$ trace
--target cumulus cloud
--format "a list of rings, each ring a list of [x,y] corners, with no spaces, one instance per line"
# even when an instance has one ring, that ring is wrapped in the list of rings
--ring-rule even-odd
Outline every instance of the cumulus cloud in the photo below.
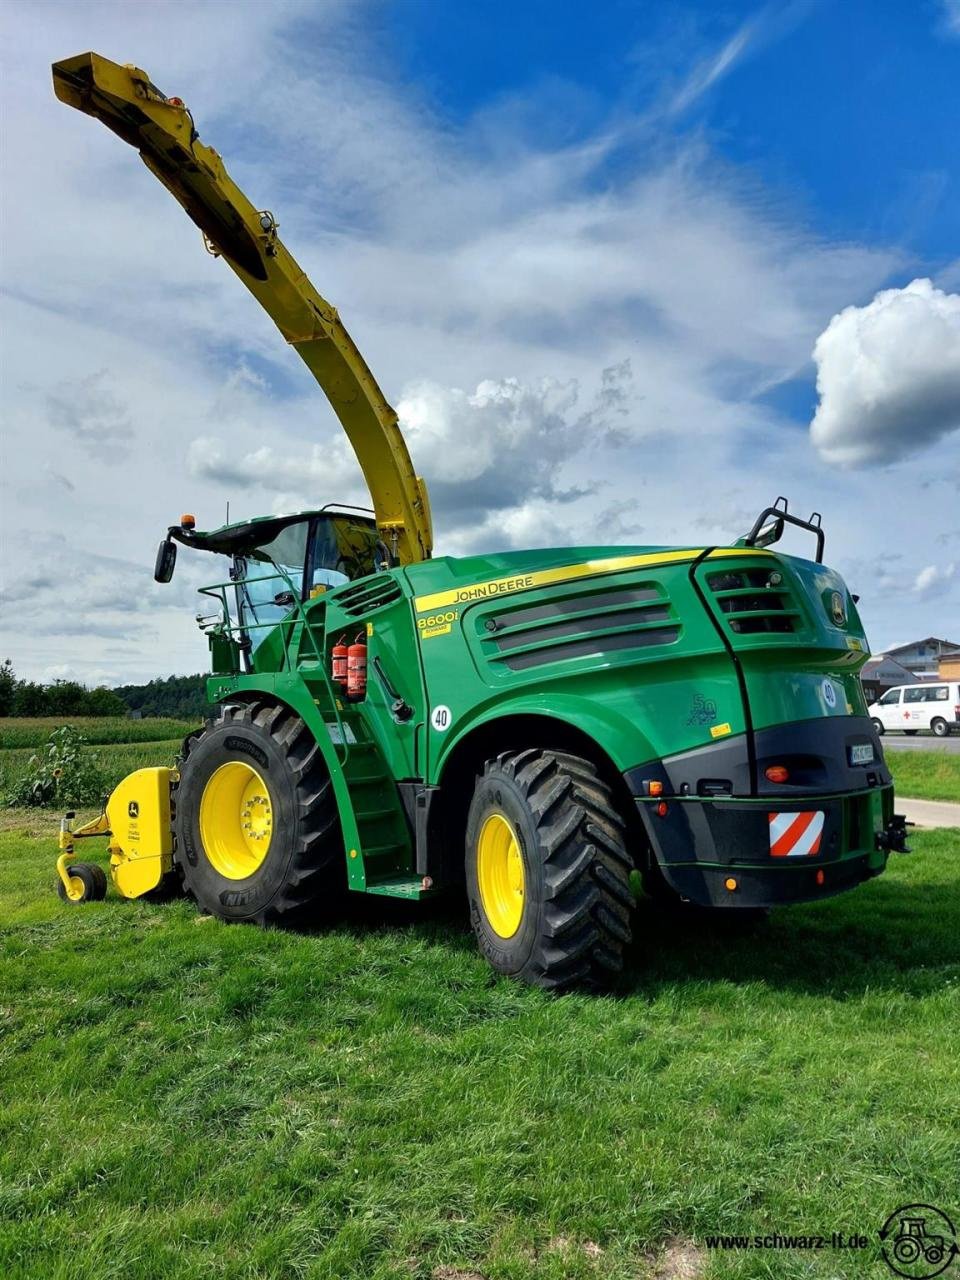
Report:
[[[543,499],[566,504],[590,491],[579,484],[562,485],[560,476],[566,462],[583,449],[621,442],[633,394],[631,364],[626,360],[602,369],[594,396],[587,396],[577,378],[563,382],[547,377],[529,384],[516,377],[482,380],[472,392],[423,379],[404,388],[396,408],[417,471],[427,477],[434,517],[452,539],[462,527],[484,527],[488,514],[497,526],[500,512]],[[345,439],[337,432],[324,443],[283,451],[268,444],[244,451],[216,436],[200,435],[189,444],[186,462],[191,475],[237,491],[256,490],[268,496],[275,509],[295,510],[333,500],[352,501],[363,498],[364,487],[357,463]]]
[[[577,485],[564,489],[558,479],[562,464],[585,447],[598,447],[609,440],[632,398],[632,374],[629,360],[603,370],[597,394],[587,407],[580,408],[583,395],[577,378],[563,382],[547,377],[529,385],[517,378],[485,379],[471,392],[424,380],[406,389],[396,408],[418,470],[429,477],[432,509],[439,515],[454,517],[454,524],[540,498],[564,502],[583,495],[587,490]]]
[[[811,427],[812,442],[827,461],[850,467],[894,462],[933,443],[960,427],[960,296],[936,289],[929,279],[916,279],[904,288],[883,290],[866,307],[849,306],[835,316],[814,345],[819,402]]]
[[[925,567],[917,574],[913,584],[913,590],[920,598],[927,599],[942,594],[954,579],[956,568],[954,562],[943,566],[930,565]]]

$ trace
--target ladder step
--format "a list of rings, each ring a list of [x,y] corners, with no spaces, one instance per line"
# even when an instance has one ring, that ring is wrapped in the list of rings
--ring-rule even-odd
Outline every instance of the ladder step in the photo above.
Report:
[[[399,843],[390,843],[379,845],[365,845],[363,849],[364,858],[374,858],[389,854],[397,854],[405,852],[404,847]]]
[[[405,876],[386,879],[367,884],[366,892],[379,895],[410,899],[418,899],[434,893],[432,889],[423,890],[422,879]]]

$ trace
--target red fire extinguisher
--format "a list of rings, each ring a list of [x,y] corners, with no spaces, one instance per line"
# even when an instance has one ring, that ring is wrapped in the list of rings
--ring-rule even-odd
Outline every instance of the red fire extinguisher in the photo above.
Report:
[[[348,649],[345,636],[341,636],[332,649],[332,681],[343,688],[347,684],[348,664]]]
[[[367,680],[366,672],[367,668],[367,647],[364,640],[364,633],[362,632],[356,636],[354,641],[347,650],[347,681],[346,690],[348,698],[352,700],[361,700],[365,697]]]

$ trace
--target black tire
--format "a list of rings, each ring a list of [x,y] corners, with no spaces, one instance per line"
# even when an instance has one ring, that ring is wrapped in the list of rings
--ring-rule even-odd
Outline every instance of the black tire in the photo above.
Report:
[[[916,736],[919,730],[915,729],[904,729],[903,732],[906,736]]]
[[[874,718],[871,723],[875,731],[878,736],[884,736],[885,728],[882,722],[878,719]]]
[[[894,1259],[902,1265],[912,1265],[919,1260],[922,1250],[920,1243],[912,1237],[902,1237],[895,1242],[893,1249]]]
[[[635,901],[628,880],[633,865],[624,843],[624,823],[615,809],[611,792],[589,761],[564,753],[533,748],[501,755],[486,762],[482,776],[478,778],[467,819],[465,867],[470,916],[480,949],[495,969],[545,989],[559,991],[578,985],[605,985],[622,968],[623,952],[631,939],[630,914]],[[504,937],[490,923],[478,883],[478,839],[485,822],[493,815],[502,815],[515,831],[523,865],[523,900],[519,924],[512,936]]]
[[[70,877],[78,879],[83,884],[83,895],[77,898],[70,898],[62,881],[58,878],[57,887],[60,898],[70,905],[79,905],[84,902],[104,900],[107,890],[107,877],[103,868],[97,864],[77,862],[69,865],[67,870]]]
[[[226,920],[254,922],[263,925],[299,919],[335,904],[345,888],[345,867],[342,840],[333,789],[320,749],[301,718],[284,705],[259,702],[222,707],[219,718],[185,740],[175,801],[175,862],[186,890],[202,910]],[[200,806],[208,782],[223,765],[237,762],[254,767],[266,786],[272,815],[272,830],[262,863],[244,879],[224,875],[212,862],[201,837]]]
[[[937,717],[932,720],[930,727],[934,735],[941,738],[949,735],[950,731],[950,726],[942,717]]]

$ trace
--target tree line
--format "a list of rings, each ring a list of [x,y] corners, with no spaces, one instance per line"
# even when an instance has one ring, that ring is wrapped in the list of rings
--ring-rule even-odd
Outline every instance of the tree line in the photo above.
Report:
[[[17,717],[60,716],[122,716],[135,710],[144,716],[189,719],[201,718],[210,711],[206,696],[206,676],[202,674],[151,679],[145,684],[121,686],[111,689],[101,685],[91,689],[76,681],[61,679],[43,683],[17,678],[11,659],[6,659],[0,666],[0,716]]]

